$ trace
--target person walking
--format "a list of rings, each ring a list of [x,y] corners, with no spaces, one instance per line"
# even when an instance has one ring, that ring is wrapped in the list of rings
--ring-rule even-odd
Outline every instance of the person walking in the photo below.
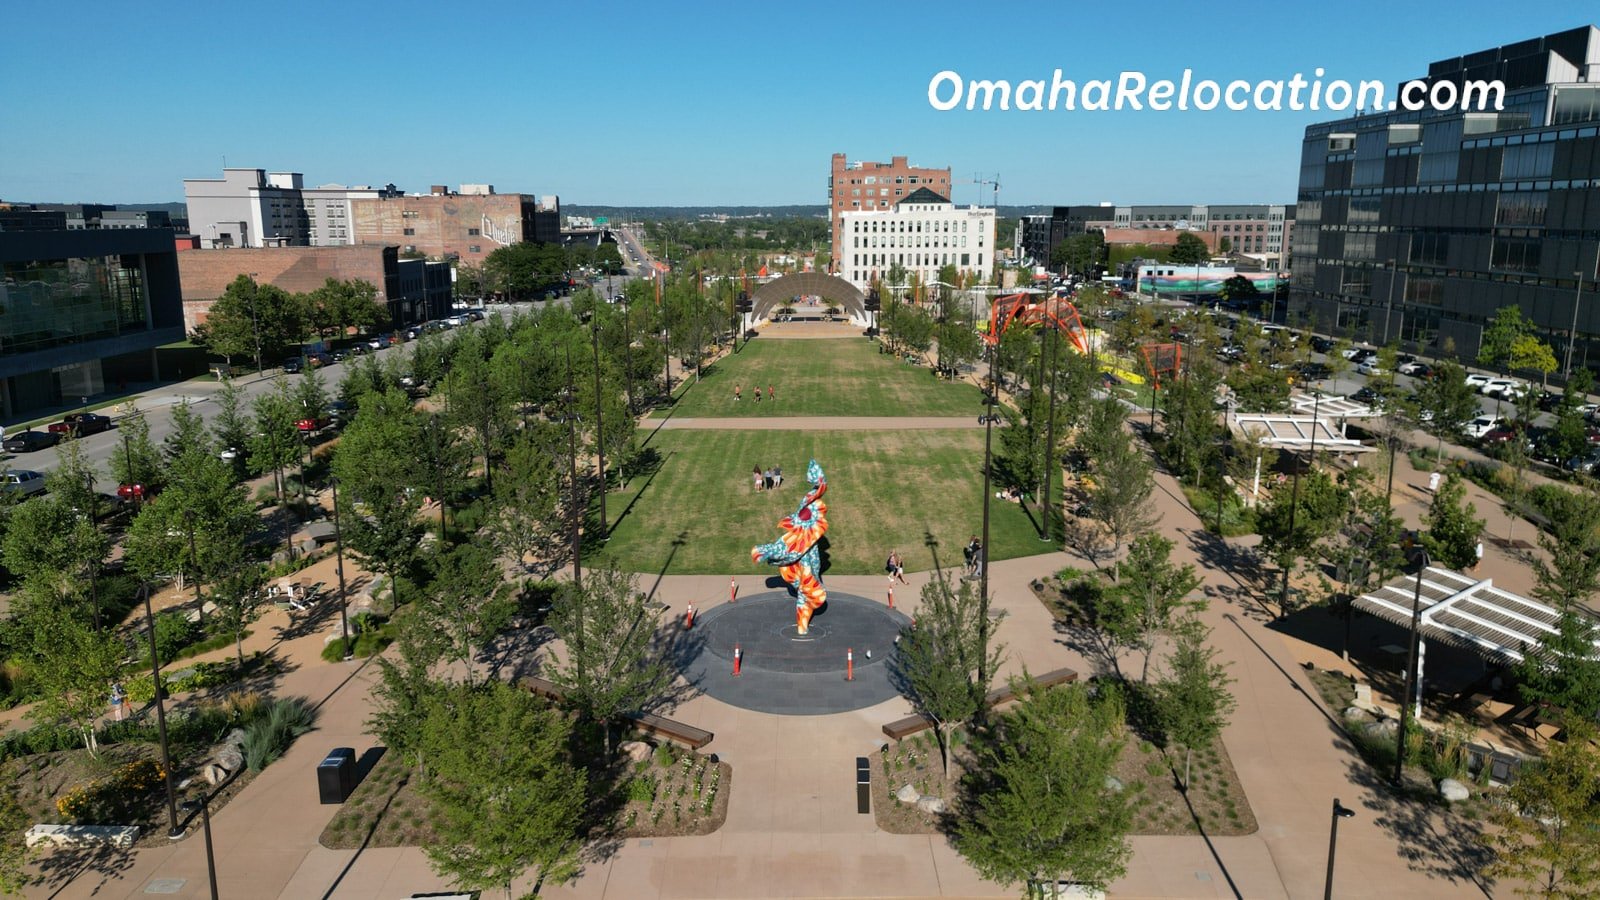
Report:
[[[773,487],[781,488],[784,478],[783,474],[781,470],[781,466],[774,466],[773,471]]]
[[[130,705],[126,694],[120,682],[114,682],[111,687],[110,704],[114,716],[117,721],[122,721]]]
[[[758,492],[764,490],[764,481],[763,474],[759,466],[753,468],[753,475],[754,489]]]
[[[769,383],[767,387],[767,397],[768,401],[772,401],[774,398],[774,390],[773,386]]]
[[[886,563],[886,568],[889,579],[892,583],[897,580],[902,584],[909,584],[904,575],[903,568],[903,561],[897,551],[892,549]]]
[[[1475,572],[1481,564],[1484,554],[1484,548],[1483,544],[1480,540],[1475,547],[1475,558],[1471,568]]]
[[[770,490],[774,487],[774,479],[773,470],[769,468],[763,474],[765,489]]]
[[[741,387],[739,384],[735,384],[734,389],[734,398],[737,403],[741,400]]]
[[[1437,494],[1441,479],[1441,473],[1437,471],[1430,474],[1428,484],[1428,489],[1430,493]]]
[[[977,535],[973,535],[968,543],[963,549],[966,574],[973,575],[977,573],[981,548],[981,543]]]
[[[761,392],[759,388],[756,388],[753,393],[754,401],[759,404],[761,400]]]

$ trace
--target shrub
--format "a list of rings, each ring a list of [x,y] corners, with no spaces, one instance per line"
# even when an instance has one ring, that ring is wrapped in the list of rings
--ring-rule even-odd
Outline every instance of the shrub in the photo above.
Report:
[[[107,775],[74,788],[57,799],[57,811],[77,824],[116,824],[131,818],[130,811],[145,794],[164,782],[165,774],[159,765],[152,760],[140,759],[126,764]]]
[[[247,767],[253,772],[258,772],[281,756],[298,736],[310,730],[315,718],[315,710],[302,698],[288,698],[271,702],[246,728],[243,746],[243,753]]]
[[[649,803],[654,799],[657,782],[654,776],[646,774],[636,777],[629,782],[627,791],[629,800],[634,802]]]
[[[204,638],[203,630],[197,622],[188,621],[186,614],[180,611],[166,611],[155,616],[155,645],[160,658],[163,663],[169,662],[176,658],[179,651]],[[141,656],[143,667],[149,667],[148,642],[142,645],[143,652]]]

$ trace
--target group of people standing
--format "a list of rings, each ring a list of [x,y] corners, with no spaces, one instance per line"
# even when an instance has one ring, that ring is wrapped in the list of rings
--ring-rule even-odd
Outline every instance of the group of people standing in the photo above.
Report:
[[[760,466],[755,466],[752,472],[754,488],[757,491],[773,490],[781,486],[784,477],[781,470],[781,466],[775,466],[763,471]]]
[[[734,398],[737,403],[742,400],[742,387],[739,383],[734,385]],[[766,388],[766,399],[769,401],[775,401],[775,392],[773,387],[770,383]],[[755,402],[759,403],[762,399],[762,391],[758,384],[753,390],[753,397]]]

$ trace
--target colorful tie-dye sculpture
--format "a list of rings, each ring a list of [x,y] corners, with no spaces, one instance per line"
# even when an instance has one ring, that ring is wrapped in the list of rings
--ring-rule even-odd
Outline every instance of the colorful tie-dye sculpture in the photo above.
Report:
[[[784,517],[779,524],[784,533],[778,540],[752,548],[751,560],[780,566],[780,575],[796,593],[796,621],[798,634],[807,635],[812,614],[826,603],[826,592],[820,580],[820,552],[818,543],[827,531],[826,504],[820,500],[827,488],[825,476],[819,464],[813,458],[807,467],[807,480],[811,487],[794,514]]]

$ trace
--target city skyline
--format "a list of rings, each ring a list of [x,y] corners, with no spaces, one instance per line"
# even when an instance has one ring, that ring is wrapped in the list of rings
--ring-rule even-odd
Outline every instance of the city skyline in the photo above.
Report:
[[[873,161],[906,154],[914,165],[951,168],[954,202],[991,204],[994,190],[971,181],[999,178],[1001,205],[1294,202],[1301,136],[1306,125],[1345,114],[1323,111],[937,111],[928,103],[928,81],[946,69],[974,79],[1107,78],[1135,69],[1151,78],[1280,79],[1322,68],[1330,79],[1398,81],[1424,74],[1428,62],[1594,22],[1592,7],[1552,2],[1509,22],[1487,3],[1453,5],[1448,13],[1370,3],[1349,4],[1336,14],[1289,14],[1267,5],[1216,16],[1158,4],[1138,26],[1081,10],[1037,9],[977,30],[985,39],[943,46],[903,27],[920,21],[933,33],[967,34],[966,7],[922,4],[914,17],[808,8],[807,15],[752,18],[748,7],[698,7],[692,16],[665,9],[476,7],[470,20],[422,3],[281,6],[270,20],[225,7],[183,20],[150,20],[112,3],[65,9],[32,2],[19,12],[32,37],[0,58],[0,98],[13,115],[9,139],[0,143],[0,199],[21,202],[157,203],[182,200],[184,178],[215,177],[225,165],[302,172],[308,185],[394,183],[414,193],[436,184],[491,183],[500,191],[558,195],[575,206],[824,205],[830,154]],[[119,38],[115,50],[90,45],[64,65],[61,48],[78,41],[86,19]]]

